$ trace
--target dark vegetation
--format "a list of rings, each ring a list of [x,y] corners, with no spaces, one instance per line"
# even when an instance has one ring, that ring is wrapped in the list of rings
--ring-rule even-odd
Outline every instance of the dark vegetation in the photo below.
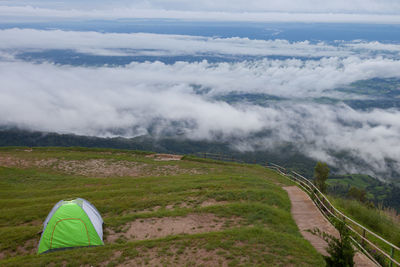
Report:
[[[372,204],[376,206],[389,207],[395,208],[398,211],[400,211],[400,195],[398,186],[392,183],[384,183],[370,176],[358,174],[340,175],[333,174],[328,181],[327,180],[329,193],[338,197],[354,199],[358,200],[369,205]]]
[[[346,93],[356,95],[362,95],[367,97],[367,99],[354,99],[344,100],[343,102],[355,109],[366,110],[376,108],[384,109],[395,108],[400,108],[400,78],[376,78],[368,80],[361,80],[353,83],[347,87],[336,89],[337,90]]]
[[[323,193],[325,193],[327,188],[326,181],[328,178],[330,170],[327,164],[322,162],[317,162],[317,163],[314,169],[314,182],[318,189]]]

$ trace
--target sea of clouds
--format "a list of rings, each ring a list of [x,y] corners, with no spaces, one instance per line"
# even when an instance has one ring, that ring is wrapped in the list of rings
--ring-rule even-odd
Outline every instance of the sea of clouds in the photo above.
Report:
[[[321,42],[289,42],[285,40],[253,40],[245,38],[227,38],[139,33],[127,34],[53,30],[8,29],[0,31],[0,125],[10,125],[32,130],[100,136],[120,136],[131,137],[148,134],[161,137],[166,133],[178,133],[181,137],[196,140],[242,140],[231,147],[244,151],[273,149],[283,143],[290,142],[307,155],[334,165],[340,164],[331,152],[345,151],[353,157],[361,159],[375,171],[369,174],[383,173],[387,168],[387,160],[394,160],[393,167],[400,173],[400,109],[388,109],[355,110],[343,103],[327,105],[298,100],[317,97],[354,98],[364,98],[356,95],[348,95],[333,90],[356,81],[374,78],[400,77],[400,45],[363,41],[327,43]],[[51,62],[29,62],[18,59],[17,54],[30,51],[39,52],[53,49],[69,50],[92,55],[122,56],[141,55],[149,56],[194,55],[233,55],[265,57],[247,61],[212,63],[205,61],[167,64],[156,61],[135,62],[122,66],[76,66],[55,64]],[[232,93],[266,94],[289,99],[262,106],[246,102],[230,104],[217,98]],[[269,132],[268,137],[245,139],[259,132]],[[350,164],[342,166],[349,172],[364,172]],[[272,59],[268,56],[288,56],[294,58]],[[200,93],[193,88],[207,89]]]

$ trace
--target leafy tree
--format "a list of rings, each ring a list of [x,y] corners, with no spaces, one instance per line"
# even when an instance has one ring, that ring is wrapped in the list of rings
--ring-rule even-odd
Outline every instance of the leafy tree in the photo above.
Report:
[[[350,188],[347,194],[348,197],[354,199],[355,199],[361,202],[361,203],[365,203],[367,202],[366,191],[363,189],[359,189],[353,186],[353,187]]]
[[[335,226],[339,232],[339,238],[321,231],[317,228],[309,232],[315,235],[319,236],[328,243],[327,253],[328,251],[329,256],[324,256],[326,263],[328,267],[354,267],[354,260],[355,250],[351,242],[349,230],[344,222],[340,221],[336,221]]]
[[[327,164],[322,162],[317,162],[316,167],[315,165],[314,172],[315,184],[320,191],[324,193],[325,191],[326,193],[326,181],[328,177],[329,173],[329,168]]]

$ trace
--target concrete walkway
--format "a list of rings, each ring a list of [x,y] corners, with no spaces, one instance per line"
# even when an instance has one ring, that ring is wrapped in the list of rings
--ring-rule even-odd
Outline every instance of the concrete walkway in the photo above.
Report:
[[[291,203],[291,213],[302,235],[306,239],[315,247],[317,251],[324,255],[328,255],[326,251],[327,243],[319,237],[310,233],[305,230],[318,228],[322,231],[338,237],[339,233],[326,218],[325,218],[306,193],[296,186],[291,186],[289,187],[283,187],[288,193]],[[355,265],[362,267],[367,266],[376,266],[370,259],[358,251],[354,257]]]

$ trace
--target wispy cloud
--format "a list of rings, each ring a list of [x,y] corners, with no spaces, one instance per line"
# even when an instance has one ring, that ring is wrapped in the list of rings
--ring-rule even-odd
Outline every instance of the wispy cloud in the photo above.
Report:
[[[110,2],[102,1],[93,4],[89,3],[84,4],[73,1],[52,3],[47,1],[18,1],[0,1],[0,21],[33,21],[63,19],[78,19],[82,20],[93,19],[145,18],[150,19],[158,18],[171,19],[200,20],[235,21],[296,22],[337,22],[360,23],[400,23],[400,5],[398,1],[387,0],[383,1],[372,0],[360,1],[344,1],[318,2],[309,0],[263,1],[259,0],[245,1],[203,1],[199,2],[187,1],[114,1]]]
[[[340,0],[324,2],[311,0],[283,0],[279,1],[269,0],[221,0],[217,2],[210,0],[205,0],[198,2],[179,0],[139,0],[135,1],[123,0],[115,0],[111,1],[105,0],[94,1],[94,0],[83,1],[73,0],[52,1],[46,0],[21,0],[17,1],[3,0],[0,3],[7,6],[34,6],[43,8],[47,7],[51,8],[68,9],[72,8],[86,10],[90,10],[98,8],[102,9],[121,8],[153,9],[168,10],[199,11],[224,11],[247,12],[291,12],[336,13],[385,13],[394,14],[400,10],[400,3],[395,0],[365,0],[361,1],[355,0]]]

